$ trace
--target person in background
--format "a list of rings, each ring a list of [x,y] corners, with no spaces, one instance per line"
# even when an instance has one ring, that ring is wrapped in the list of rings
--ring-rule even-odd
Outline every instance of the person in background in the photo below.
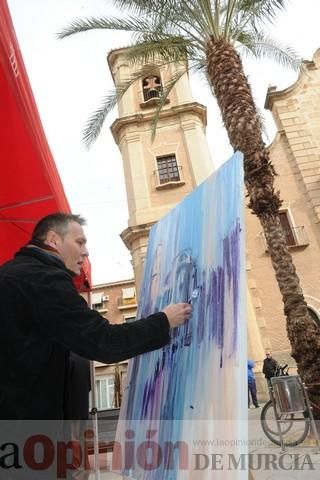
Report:
[[[255,408],[259,408],[258,400],[257,399],[257,395],[256,384],[255,375],[253,371],[255,364],[253,360],[249,360],[247,361],[248,373],[248,408],[250,408],[250,394],[251,396],[252,402]]]
[[[265,376],[269,387],[270,385],[270,379],[275,376],[276,376],[277,369],[279,368],[279,365],[277,361],[272,357],[272,353],[271,350],[266,350],[266,357],[263,362],[263,369],[262,371]]]

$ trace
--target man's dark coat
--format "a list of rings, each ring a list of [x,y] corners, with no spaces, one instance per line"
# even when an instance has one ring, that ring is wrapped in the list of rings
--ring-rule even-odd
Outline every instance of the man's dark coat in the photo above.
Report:
[[[268,357],[264,359],[263,366],[263,373],[265,374],[265,378],[268,379],[272,378],[272,377],[276,376],[276,372],[278,367],[278,362],[274,359],[272,357]]]
[[[74,287],[71,274],[57,257],[35,247],[24,247],[15,257],[0,268],[0,419],[60,419],[64,417],[63,406],[65,378],[70,350],[85,358],[106,363],[114,363],[164,346],[169,340],[169,325],[166,315],[160,312],[129,324],[112,325],[96,311],[90,309]]]

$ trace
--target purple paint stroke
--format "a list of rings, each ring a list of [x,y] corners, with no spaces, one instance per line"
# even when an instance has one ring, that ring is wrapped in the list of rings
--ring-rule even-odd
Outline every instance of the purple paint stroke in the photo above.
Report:
[[[143,394],[143,398],[141,408],[141,414],[142,418],[153,418],[152,411],[158,408],[160,404],[160,400],[162,384],[162,376],[163,368],[160,367],[159,360],[156,365],[155,371],[152,378],[146,383]]]
[[[222,267],[220,265],[215,272],[213,269],[209,276],[209,289],[207,297],[207,307],[209,322],[209,328],[208,333],[210,342],[214,339],[220,350],[220,367],[222,367],[222,358],[224,342],[224,304],[225,282],[225,273]]]
[[[233,304],[233,324],[232,329],[233,333],[232,344],[232,350],[229,355],[231,355],[236,351],[238,331],[238,323],[239,295],[240,273],[240,234],[241,230],[239,221],[238,220],[235,228],[231,231],[229,236],[224,239],[223,244],[223,262],[226,268],[227,272],[228,287],[232,294]]]
[[[206,288],[205,284],[198,287],[199,294],[198,299],[197,309],[198,315],[197,330],[196,328],[197,338],[197,343],[200,344],[202,343],[204,336],[205,329],[204,326],[205,310],[206,304],[205,300],[206,296]]]

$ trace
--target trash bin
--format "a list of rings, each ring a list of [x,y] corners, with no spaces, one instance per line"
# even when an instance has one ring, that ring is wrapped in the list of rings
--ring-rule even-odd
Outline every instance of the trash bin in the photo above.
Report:
[[[271,378],[271,382],[272,386],[275,396],[276,400],[277,408],[280,413],[299,413],[304,412],[307,408],[303,387],[300,376],[281,376]]]

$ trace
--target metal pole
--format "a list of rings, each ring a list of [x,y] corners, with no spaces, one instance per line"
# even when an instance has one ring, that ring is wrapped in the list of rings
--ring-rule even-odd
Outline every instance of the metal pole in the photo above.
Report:
[[[91,397],[92,403],[91,401],[92,406],[91,411],[93,428],[94,436],[94,464],[95,480],[100,480],[99,455],[98,419],[98,412],[96,400],[95,376],[95,372],[94,361],[90,361],[90,368],[91,390]],[[88,299],[88,304],[89,308],[92,308],[91,292],[89,292]]]
[[[276,400],[271,379],[270,378],[269,388],[269,392],[270,398],[272,402],[274,413],[274,414],[276,421],[278,432],[280,440],[280,452],[283,453],[286,451],[283,437],[281,427],[281,415],[279,416],[277,411],[276,404]]]

